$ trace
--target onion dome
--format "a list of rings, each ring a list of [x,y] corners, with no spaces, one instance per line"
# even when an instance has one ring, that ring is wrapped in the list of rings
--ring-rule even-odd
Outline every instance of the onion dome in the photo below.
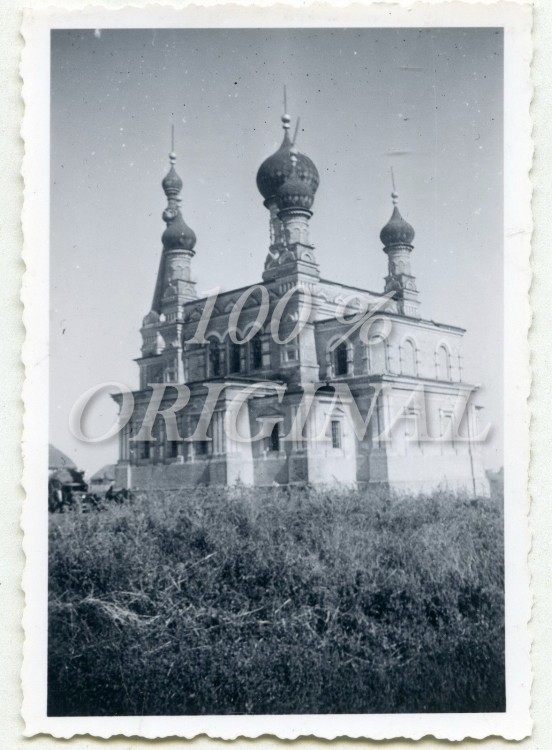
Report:
[[[293,146],[289,136],[290,119],[289,115],[285,114],[281,117],[285,134],[280,148],[263,162],[258,171],[256,179],[257,186],[266,203],[275,199],[280,188],[291,173],[290,153]],[[317,168],[309,157],[297,151],[297,176],[310,187],[313,197],[319,185],[319,174]]]
[[[174,163],[176,159],[176,154],[172,150],[169,156],[171,165],[168,173],[162,181],[162,187],[167,197],[174,197],[178,196],[182,189],[183,185],[182,179],[180,177],[177,173],[174,167]]]
[[[415,236],[415,230],[401,215],[397,205],[398,199],[398,195],[395,191],[391,194],[394,207],[391,218],[381,231],[380,236],[381,241],[385,247],[396,245],[411,245]]]
[[[297,209],[310,210],[314,200],[315,189],[308,182],[303,180],[298,172],[298,153],[293,146],[290,150],[289,164],[290,162],[290,173],[279,189],[276,195],[277,200],[280,211],[287,209]]]
[[[162,235],[162,239],[163,247],[168,250],[181,249],[191,251],[194,249],[196,242],[196,236],[194,232],[185,222],[179,209],[173,209],[167,208],[163,214],[163,218],[167,223],[167,227]]]
[[[168,250],[179,249],[193,251],[196,243],[196,236],[193,230],[185,223],[179,207],[180,199],[179,194],[183,186],[183,182],[173,166],[176,160],[176,154],[172,150],[169,156],[171,165],[168,173],[161,183],[168,200],[168,204],[162,216],[167,226],[162,236],[163,247]]]

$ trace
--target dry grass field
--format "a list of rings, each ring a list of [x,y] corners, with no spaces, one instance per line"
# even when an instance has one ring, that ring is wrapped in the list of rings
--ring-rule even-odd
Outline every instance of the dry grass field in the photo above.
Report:
[[[443,493],[414,498],[362,491],[202,488],[170,493],[147,492],[124,505],[90,513],[72,512],[50,516],[49,715],[102,715],[284,713],[476,712],[504,710],[503,516],[501,498],[472,500]]]

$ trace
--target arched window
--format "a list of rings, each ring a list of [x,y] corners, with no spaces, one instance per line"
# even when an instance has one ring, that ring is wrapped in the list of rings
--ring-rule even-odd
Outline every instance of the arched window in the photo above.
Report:
[[[261,337],[259,332],[250,340],[250,365],[253,370],[261,369],[263,365],[262,348],[262,342]]]
[[[442,344],[437,349],[436,356],[437,378],[441,380],[451,380],[451,370],[450,355],[446,346]]]
[[[370,326],[366,349],[367,368],[369,374],[377,375],[386,373],[388,369],[387,340],[387,334],[385,326],[385,321],[382,319],[375,318]]]
[[[221,358],[220,343],[215,337],[209,340],[209,375],[212,377],[217,377],[221,375]]]
[[[268,450],[274,452],[278,452],[280,449],[280,430],[279,423],[274,424],[274,425],[270,435],[268,439]]]
[[[333,352],[334,358],[333,366],[335,376],[337,377],[347,375],[349,372],[349,353],[347,343],[344,341],[337,346]]]
[[[413,376],[417,375],[417,354],[415,345],[411,339],[406,339],[403,343],[401,349],[401,371],[403,375],[409,375]]]
[[[240,372],[241,368],[241,356],[240,345],[229,340],[228,351],[228,364],[230,373],[236,373]]]

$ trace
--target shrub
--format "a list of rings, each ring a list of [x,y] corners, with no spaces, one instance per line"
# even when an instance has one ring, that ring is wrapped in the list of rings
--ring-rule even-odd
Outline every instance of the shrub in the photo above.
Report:
[[[52,515],[50,519],[49,715],[118,715],[262,713],[455,712],[501,711],[505,709],[502,514],[501,501],[484,499],[474,501],[444,493],[414,498],[359,491],[207,488],[141,495],[128,505],[111,507],[101,513]]]

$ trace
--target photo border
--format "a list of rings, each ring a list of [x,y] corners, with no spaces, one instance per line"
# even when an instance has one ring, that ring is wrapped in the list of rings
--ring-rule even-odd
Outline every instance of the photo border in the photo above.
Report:
[[[25,143],[23,170],[25,193],[23,216],[25,273],[22,290],[26,336],[23,353],[26,376],[23,394],[25,409],[23,443],[25,499],[22,516],[26,564],[23,581],[26,603],[23,623],[25,638],[22,675],[25,737],[46,733],[63,739],[84,733],[106,738],[116,734],[149,738],[177,736],[191,738],[203,733],[212,738],[232,739],[270,734],[285,740],[307,735],[328,739],[340,737],[380,739],[403,738],[419,739],[428,734],[443,740],[481,739],[493,735],[519,740],[530,734],[530,591],[527,558],[530,542],[528,522],[529,411],[527,402],[530,389],[528,332],[531,324],[530,289],[531,186],[529,174],[532,162],[531,119],[531,7],[527,4],[497,3],[492,4],[440,3],[416,3],[409,6],[385,3],[375,6],[283,5],[261,8],[232,5],[176,8],[159,6],[113,10],[98,7],[79,10],[50,9],[26,11],[22,32],[26,42],[21,67],[25,115],[21,133]],[[262,26],[361,26],[365,27],[412,26],[504,26],[505,201],[504,206],[505,453],[506,705],[503,714],[425,714],[157,717],[46,717],[47,586],[48,514],[46,501],[48,434],[48,348],[49,270],[49,69],[51,28],[143,28],[181,26],[256,27]]]

